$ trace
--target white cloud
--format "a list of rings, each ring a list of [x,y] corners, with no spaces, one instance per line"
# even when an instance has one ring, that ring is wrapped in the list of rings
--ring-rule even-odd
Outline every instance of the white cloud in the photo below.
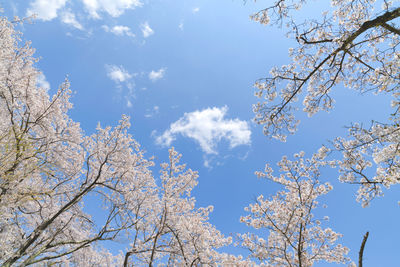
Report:
[[[130,108],[132,107],[132,103],[130,99],[126,97],[126,105],[129,109]]]
[[[144,117],[149,118],[150,118],[159,113],[159,106],[154,106],[152,110],[147,110],[147,112],[144,116]]]
[[[146,38],[154,34],[154,30],[149,26],[148,22],[145,22],[141,24],[140,27],[142,31],[144,39],[145,38]]]
[[[240,145],[250,145],[251,141],[250,139],[251,133],[247,122],[237,119],[224,119],[228,109],[226,106],[219,108],[215,107],[189,113],[185,113],[179,120],[171,124],[169,129],[165,131],[162,135],[156,138],[156,143],[160,145],[169,146],[175,140],[178,134],[195,140],[206,154],[217,154],[216,147],[219,142],[223,139],[225,139],[229,142],[230,148],[233,148]]]
[[[113,33],[114,34],[118,36],[122,36],[124,35],[128,36],[133,37],[136,35],[132,33],[131,30],[128,26],[118,25],[112,27],[106,26],[108,25],[103,25],[102,28],[107,32]]]
[[[162,68],[157,71],[152,70],[148,75],[148,78],[152,81],[154,82],[158,80],[163,78],[165,74],[166,70],[166,68]]]
[[[178,26],[179,29],[183,31],[184,29],[184,25],[183,21],[181,22],[180,23]]]
[[[121,83],[127,81],[132,78],[132,75],[128,72],[121,66],[111,65],[106,65],[107,75],[107,76],[115,82],[117,83]]]
[[[42,73],[40,73],[36,78],[36,82],[37,86],[42,88],[46,90],[49,90],[50,89],[50,85],[48,81],[46,79],[45,75]]]
[[[62,13],[61,17],[61,21],[66,24],[70,25],[80,30],[83,30],[83,26],[77,21],[75,16],[72,12],[68,11],[66,11]]]
[[[83,0],[83,2],[85,6],[92,18],[96,18],[96,19],[100,18],[100,16],[98,12],[102,11],[107,13],[113,17],[117,17],[124,13],[126,11],[124,10],[133,9],[142,6],[142,2],[139,0]]]
[[[45,21],[49,21],[57,17],[57,13],[59,9],[63,8],[65,5],[67,0],[36,0],[32,2],[31,2],[26,14],[29,16],[33,15],[37,15],[37,18]]]
[[[123,14],[127,10],[142,6],[144,4],[139,0],[82,0],[85,8],[91,17],[97,19],[102,17],[98,14],[103,11],[113,17],[117,17]],[[67,2],[73,2],[69,0],[32,0],[28,9],[27,8],[26,16],[37,15],[37,18],[45,21],[49,21],[57,17],[60,9],[64,8]],[[82,27],[76,20],[74,15],[69,12],[64,15],[62,19],[63,22],[71,25],[77,28]]]
[[[106,70],[107,72],[107,76],[116,83],[117,87],[117,91],[116,98],[120,100],[124,99],[128,108],[132,107],[132,99],[135,98],[134,91],[134,82],[132,78],[136,76],[138,74],[132,74],[130,73],[121,66],[113,65],[105,65]]]
[[[198,7],[196,7],[191,10],[193,11],[191,12],[196,13],[200,11],[200,8]]]

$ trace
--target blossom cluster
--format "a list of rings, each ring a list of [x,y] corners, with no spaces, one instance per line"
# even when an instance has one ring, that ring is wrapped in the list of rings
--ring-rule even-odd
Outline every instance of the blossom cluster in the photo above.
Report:
[[[271,167],[267,164],[264,172],[256,172],[258,177],[265,178],[282,185],[283,189],[270,198],[266,198],[262,195],[258,196],[256,202],[245,209],[249,214],[241,218],[241,222],[263,233],[269,233],[266,238],[254,233],[239,234],[240,244],[250,251],[250,256],[260,262],[262,266],[312,266],[315,262],[322,261],[342,263],[346,263],[350,260],[346,256],[349,249],[336,242],[342,236],[323,224],[329,218],[316,219],[313,214],[318,205],[318,198],[328,193],[333,188],[328,182],[320,183],[320,167],[327,165],[320,153],[308,159],[304,158],[304,152],[295,154],[295,161],[283,157],[279,164],[281,175],[275,177]]]

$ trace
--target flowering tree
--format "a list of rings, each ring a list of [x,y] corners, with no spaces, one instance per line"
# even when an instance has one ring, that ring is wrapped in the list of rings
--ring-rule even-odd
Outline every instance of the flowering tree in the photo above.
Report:
[[[273,176],[271,167],[267,164],[264,172],[255,172],[259,177],[267,178],[283,186],[285,190],[277,192],[272,198],[265,199],[262,194],[258,197],[256,202],[245,209],[250,214],[241,218],[241,222],[269,236],[265,238],[259,234],[249,233],[240,235],[241,245],[250,251],[250,256],[260,261],[262,266],[282,266],[299,267],[311,266],[318,261],[345,263],[350,260],[344,256],[349,252],[347,248],[335,242],[341,235],[328,228],[323,228],[324,221],[314,218],[313,211],[318,205],[317,198],[329,192],[333,187],[328,183],[320,183],[319,178],[320,174],[319,167],[328,164],[322,158],[320,154],[308,159],[304,159],[304,153],[295,154],[295,160],[291,161],[284,157],[278,164],[282,173],[280,176]]]
[[[215,266],[229,260],[229,256],[219,253],[214,249],[230,244],[231,238],[224,238],[220,232],[213,226],[207,222],[209,213],[212,211],[212,207],[195,209],[195,199],[190,196],[192,190],[197,183],[197,173],[189,169],[185,171],[185,165],[180,165],[179,160],[181,156],[174,149],[170,149],[170,162],[162,164],[161,177],[161,186],[157,189],[157,193],[152,203],[152,208],[151,213],[145,219],[146,223],[142,224],[141,228],[136,229],[134,238],[130,249],[125,255],[124,267],[131,261],[132,266],[139,263],[151,266],[167,263],[170,266]]]
[[[0,18],[0,215],[0,266],[50,265],[59,264],[66,266],[132,266],[139,262],[152,266],[159,262],[170,265],[193,266],[220,262],[236,258],[218,253],[215,249],[230,243],[230,238],[225,238],[207,220],[212,208],[195,208],[195,199],[190,197],[191,190],[197,183],[197,173],[190,170],[184,171],[184,165],[177,164],[180,157],[174,150],[170,150],[170,163],[163,165],[160,186],[150,170],[154,163],[145,158],[138,144],[128,132],[130,124],[125,115],[115,128],[98,126],[94,134],[86,136],[81,129],[67,114],[72,105],[69,101],[71,91],[66,80],[51,99],[47,91],[36,84],[39,73],[34,66],[33,49],[27,44],[21,47],[19,35],[14,29],[14,25],[5,18]],[[106,241],[127,240],[127,249],[118,255],[111,254],[101,243]],[[85,208],[85,203],[93,203],[90,208]],[[92,219],[92,215],[100,214],[100,218]]]
[[[77,123],[68,118],[67,112],[72,106],[69,101],[70,93],[68,80],[62,84],[56,94],[50,99],[46,90],[35,85],[39,73],[34,67],[33,50],[27,45],[19,47],[18,34],[4,17],[0,21],[1,48],[0,57],[0,141],[1,160],[0,181],[0,261],[4,267],[16,264],[27,265],[41,263],[55,263],[70,260],[78,264],[81,258],[77,257],[82,249],[96,251],[95,242],[103,240],[112,240],[122,231],[139,222],[125,219],[123,211],[128,209],[129,196],[134,195],[136,199],[145,202],[152,194],[146,189],[154,187],[154,181],[148,168],[153,163],[144,159],[137,143],[127,132],[130,123],[125,116],[116,127],[97,128],[97,132],[90,136],[85,136]],[[84,198],[89,195],[104,201],[106,208],[103,212],[104,220],[100,223],[94,222],[84,208]],[[109,254],[99,253],[90,262]],[[135,211],[138,216],[142,214],[142,209]],[[144,211],[149,203],[143,205]],[[113,262],[112,256],[109,260]]]
[[[376,196],[382,194],[381,186],[389,186],[398,183],[399,160],[398,156],[399,118],[398,114],[399,106],[399,53],[398,49],[400,33],[397,19],[400,15],[400,7],[395,3],[399,1],[355,0],[329,1],[331,6],[319,16],[299,22],[294,19],[300,9],[307,9],[308,0],[276,0],[272,5],[254,14],[251,19],[264,24],[279,24],[286,23],[289,37],[297,41],[298,46],[289,50],[291,61],[288,65],[273,68],[269,77],[256,81],[257,96],[264,99],[255,105],[256,121],[264,126],[264,134],[284,141],[288,133],[294,133],[299,122],[293,113],[297,109],[296,102],[303,97],[303,111],[311,116],[321,110],[331,110],[334,101],[330,95],[332,90],[340,84],[363,93],[370,91],[377,93],[387,93],[393,96],[392,106],[395,110],[391,117],[393,123],[385,124],[374,122],[370,128],[364,128],[358,124],[351,126],[348,139],[338,138],[335,143],[335,148],[343,152],[343,160],[339,161],[342,181],[351,183],[360,184],[358,198],[365,206]],[[375,175],[368,177],[366,169],[374,165],[377,171]]]

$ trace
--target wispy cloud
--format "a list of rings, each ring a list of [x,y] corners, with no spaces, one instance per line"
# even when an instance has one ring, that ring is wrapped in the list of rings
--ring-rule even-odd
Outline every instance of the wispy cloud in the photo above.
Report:
[[[144,115],[146,118],[150,118],[159,113],[159,106],[155,106],[150,110],[146,110],[146,114]]]
[[[132,33],[130,28],[128,26],[118,25],[112,27],[106,26],[108,25],[103,25],[102,28],[107,32],[113,33],[114,34],[118,36],[123,36],[125,35],[131,37],[135,37],[135,34]]]
[[[42,73],[40,73],[36,78],[36,82],[37,86],[46,90],[49,90],[50,88],[50,84],[46,79],[45,75]]]
[[[200,8],[198,7],[194,7],[192,10],[193,13],[198,13],[200,10]]]
[[[127,108],[131,108],[133,106],[132,102],[132,98],[134,98],[133,87],[129,87],[131,88],[128,88],[128,92],[124,97],[124,98],[126,102],[126,106]]]
[[[163,78],[165,74],[166,70],[166,68],[162,68],[157,71],[152,70],[148,75],[148,78],[153,82],[157,81],[158,80]]]
[[[179,29],[183,31],[184,29],[184,23],[182,20],[178,26]]]
[[[140,27],[143,34],[143,37],[146,38],[154,34],[154,30],[149,26],[148,22],[145,22],[141,24]]]
[[[38,20],[39,19],[45,21],[49,21],[57,17],[59,9],[63,8],[68,0],[33,0],[35,1],[31,2],[29,7],[26,13],[28,15],[26,16],[37,15]]]
[[[69,7],[73,6],[71,0],[31,0],[26,12],[26,16],[36,15],[38,19],[45,21],[49,21],[54,19],[61,15],[61,21],[67,24],[69,24],[79,29],[83,29],[82,25],[76,20],[75,16],[72,12],[68,11],[61,12],[66,6]],[[140,0],[82,0],[84,8],[91,18],[97,19],[101,19],[101,13],[104,13],[113,17],[118,17],[123,14],[127,10],[131,10],[144,5]]]
[[[117,17],[123,14],[125,10],[132,9],[139,7],[143,5],[141,1],[137,0],[83,0],[85,7],[89,13],[92,18],[99,19],[100,17],[99,12],[105,12],[113,17]]]
[[[70,25],[80,30],[83,30],[83,26],[76,20],[75,14],[69,11],[63,11],[61,15],[61,21],[66,24]]]
[[[237,119],[227,119],[225,118],[228,108],[225,106],[221,108],[215,107],[193,112],[186,113],[178,120],[170,125],[169,129],[156,138],[156,143],[165,146],[170,146],[176,139],[178,135],[190,138],[197,142],[204,153],[209,154],[218,154],[216,147],[221,140],[224,139],[228,141],[231,149],[241,145],[250,145],[251,141],[251,132],[247,122]]]
[[[123,97],[126,101],[126,105],[128,108],[132,107],[132,100],[134,97],[134,82],[132,78],[137,74],[132,74],[130,73],[121,66],[113,65],[105,65],[106,70],[107,72],[107,76],[116,83],[118,89],[119,89],[118,93],[119,97]],[[128,89],[124,89],[124,85],[126,88]]]
[[[107,76],[115,82],[120,83],[127,81],[132,78],[132,75],[121,66],[113,65],[106,65],[107,75]]]

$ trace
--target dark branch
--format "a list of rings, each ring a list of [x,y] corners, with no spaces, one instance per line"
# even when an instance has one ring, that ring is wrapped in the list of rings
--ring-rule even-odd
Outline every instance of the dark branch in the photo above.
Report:
[[[393,33],[396,33],[394,34],[400,35],[400,30],[386,23],[383,23],[381,26],[386,29]]]
[[[367,231],[363,238],[363,241],[362,241],[359,253],[359,262],[358,267],[362,267],[363,254],[364,252],[365,245],[369,235],[369,232]]]

